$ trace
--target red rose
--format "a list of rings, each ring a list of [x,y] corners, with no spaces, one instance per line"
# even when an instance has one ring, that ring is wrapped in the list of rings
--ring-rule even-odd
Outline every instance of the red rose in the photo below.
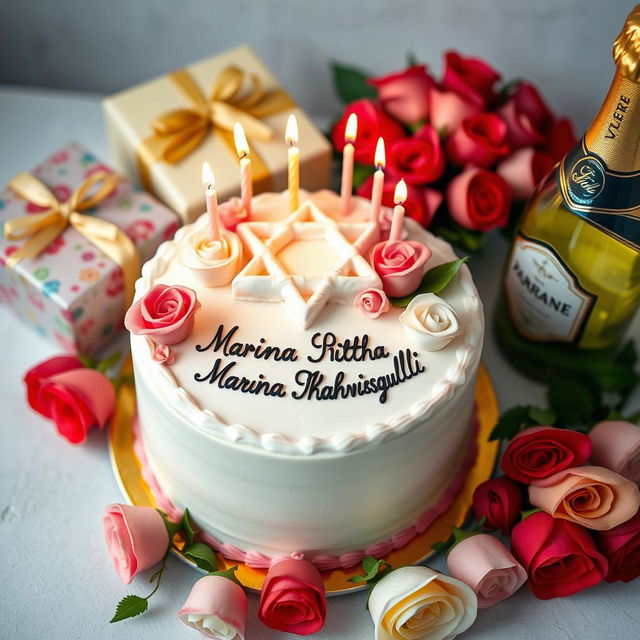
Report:
[[[536,512],[526,518],[515,526],[511,535],[511,551],[527,572],[529,588],[537,598],[544,599],[568,596],[600,583],[608,571],[608,560],[598,551],[588,531],[580,526],[562,519],[557,519],[544,512]]]
[[[320,630],[324,623],[326,615],[326,598],[322,579],[316,567],[306,560],[287,559],[274,564],[268,571],[261,590],[258,617],[268,627],[282,631],[302,635],[312,634]]]
[[[411,218],[427,229],[442,200],[442,194],[434,189],[417,187],[407,184],[408,196],[404,204],[405,216]],[[382,200],[382,205],[391,209],[394,207],[394,192],[397,181],[396,177],[386,172]],[[357,188],[357,194],[366,198],[371,198],[373,183],[373,175]],[[381,223],[382,231],[390,225],[383,220]],[[384,209],[382,215],[386,214]]]
[[[504,473],[515,480],[527,484],[546,478],[562,470],[583,465],[590,458],[592,447],[589,436],[575,431],[545,426],[527,428],[514,437],[506,448],[501,461],[501,468]]]
[[[60,434],[75,444],[84,441],[89,428],[96,425],[102,428],[112,414],[115,404],[115,393],[112,384],[104,374],[92,369],[85,369],[77,358],[70,356],[59,356],[38,364],[25,374],[24,381],[27,388],[27,398],[30,406],[39,413],[54,422]]]
[[[490,479],[480,484],[473,493],[473,506],[474,512],[478,518],[485,518],[486,525],[490,528],[499,530],[507,536],[519,518],[523,503],[523,496],[520,487],[511,479],[504,477]]]
[[[447,152],[452,161],[460,166],[469,164],[485,168],[493,164],[498,158],[507,154],[510,149],[506,143],[507,127],[503,120],[497,115],[489,113],[481,113],[464,119],[460,126],[447,141]]]
[[[559,162],[577,143],[577,139],[575,135],[571,121],[566,118],[560,118],[554,122],[548,130],[546,139],[543,148],[545,153],[551,158],[554,163]]]
[[[445,68],[442,86],[446,89],[456,92],[468,101],[481,107],[494,98],[494,84],[502,78],[500,74],[485,62],[477,58],[464,57],[454,51],[450,51],[445,54]]]
[[[543,142],[555,118],[537,90],[533,85],[522,82],[503,106],[498,110],[498,114],[503,118],[507,125],[508,129],[507,141],[512,148],[517,148],[539,144]]]
[[[406,135],[401,125],[387,115],[371,100],[363,99],[349,104],[346,108],[342,118],[335,125],[332,132],[332,140],[335,149],[340,152],[345,148],[345,131],[347,121],[352,112],[358,116],[358,128],[356,140],[354,144],[355,151],[354,156],[356,162],[367,165],[373,165],[376,144],[379,137],[383,137],[387,146]]]
[[[605,578],[607,582],[623,581],[628,582],[640,576],[640,511],[633,518],[609,530],[597,532],[596,537],[599,549],[604,553],[609,563],[609,570]]]
[[[496,169],[496,173],[502,177],[510,186],[514,201],[526,200],[533,192],[535,188],[551,170],[555,164],[552,158],[545,153],[536,150],[532,147],[527,147],[518,150],[502,161]]]
[[[421,130],[412,137],[403,138],[390,145],[387,158],[390,173],[403,177],[408,184],[417,185],[422,185],[433,182],[442,176],[445,168],[445,160],[438,134],[434,128],[426,124]]]
[[[460,225],[471,230],[486,231],[506,225],[509,217],[511,200],[510,188],[503,178],[484,169],[470,167],[450,181],[447,190],[447,204],[451,217]]]
[[[406,124],[414,124],[427,119],[429,108],[429,93],[434,84],[433,78],[427,73],[425,65],[414,65],[403,71],[394,73],[381,77],[369,78],[368,82],[376,88],[379,100],[383,110],[394,118]]]

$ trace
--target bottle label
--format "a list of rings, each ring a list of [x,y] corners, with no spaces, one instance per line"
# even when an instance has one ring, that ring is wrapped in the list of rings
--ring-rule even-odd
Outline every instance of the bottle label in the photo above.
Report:
[[[576,277],[550,245],[527,237],[520,232],[514,243],[505,274],[505,288],[509,314],[517,330],[528,340],[542,342],[559,342],[574,343],[578,341],[597,297],[581,287]]]
[[[619,172],[608,169],[606,164],[598,154],[588,149],[584,140],[566,155],[557,170],[557,180],[565,206],[571,211],[589,222],[604,232],[640,252],[640,172]]]

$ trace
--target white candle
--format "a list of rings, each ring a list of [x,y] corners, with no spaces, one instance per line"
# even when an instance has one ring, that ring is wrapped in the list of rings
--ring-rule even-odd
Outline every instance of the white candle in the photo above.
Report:
[[[380,213],[384,186],[384,170],[386,162],[384,139],[380,137],[377,142],[375,153],[375,165],[377,169],[374,175],[371,199],[371,220],[375,225],[379,224]]]
[[[395,204],[389,237],[389,242],[394,242],[400,240],[402,232],[403,219],[405,212],[403,205],[407,197],[407,189],[405,181],[402,178],[396,185],[394,193],[394,202]]]
[[[354,149],[354,144],[357,134],[357,115],[353,112],[348,119],[345,131],[345,145],[343,151],[343,158],[342,173],[341,190],[342,210],[343,216],[347,216],[351,211],[351,197],[353,185]]]
[[[213,241],[220,241],[220,221],[217,202],[217,195],[215,189],[215,180],[213,172],[209,163],[205,161],[202,167],[202,181],[205,188],[205,200],[209,223],[210,236]]]
[[[243,208],[247,217],[251,216],[251,204],[253,192],[252,187],[252,178],[251,161],[249,157],[249,147],[243,127],[238,121],[234,126],[234,139],[237,152],[240,159],[241,189],[241,197],[243,204]]]
[[[299,207],[299,162],[300,152],[298,146],[298,128],[297,121],[294,114],[291,114],[288,119],[285,134],[285,140],[288,145],[288,186],[290,209],[293,212]]]

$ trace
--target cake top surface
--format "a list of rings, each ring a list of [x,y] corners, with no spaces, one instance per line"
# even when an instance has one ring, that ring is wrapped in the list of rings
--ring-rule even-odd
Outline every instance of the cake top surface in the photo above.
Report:
[[[179,257],[190,234],[206,229],[205,216],[179,231],[173,240],[162,245],[154,258],[146,264],[137,286],[137,299],[158,284],[187,286],[195,291],[200,304],[191,334],[173,347],[172,364],[153,361],[153,344],[144,335],[131,336],[137,371],[172,408],[188,418],[194,427],[238,443],[288,455],[350,451],[404,432],[444,406],[466,379],[479,357],[483,335],[482,307],[466,265],[440,295],[455,313],[459,329],[452,341],[439,350],[427,351],[415,346],[399,316],[406,310],[394,307],[376,319],[368,318],[352,303],[341,303],[342,290],[338,286],[335,300],[324,301],[321,310],[307,329],[300,327],[284,303],[234,298],[233,285],[203,286],[201,277]],[[278,263],[290,263],[303,304],[308,301],[335,257],[333,249],[314,239],[308,244],[289,244]],[[431,235],[410,219],[404,222],[408,239],[426,244],[431,251],[428,269],[457,258],[446,242]],[[288,216],[287,194],[264,194],[253,199],[251,220],[264,223]],[[301,203],[310,202],[326,216],[341,223],[340,199],[330,191],[301,195]],[[367,221],[370,204],[355,197],[348,224]],[[245,250],[244,267],[252,260],[251,252]],[[258,277],[268,275],[265,269],[255,271]],[[345,270],[347,276],[359,274]]]

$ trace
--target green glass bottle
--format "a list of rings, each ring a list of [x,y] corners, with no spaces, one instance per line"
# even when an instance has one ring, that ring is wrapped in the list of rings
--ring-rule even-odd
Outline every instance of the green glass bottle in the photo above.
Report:
[[[578,370],[595,365],[612,352],[621,341],[640,303],[640,4],[630,14],[612,50],[617,69],[604,103],[582,139],[538,187],[523,212],[505,269],[502,294],[497,312],[496,329],[499,342],[514,365],[533,376],[543,378],[562,369]]]

